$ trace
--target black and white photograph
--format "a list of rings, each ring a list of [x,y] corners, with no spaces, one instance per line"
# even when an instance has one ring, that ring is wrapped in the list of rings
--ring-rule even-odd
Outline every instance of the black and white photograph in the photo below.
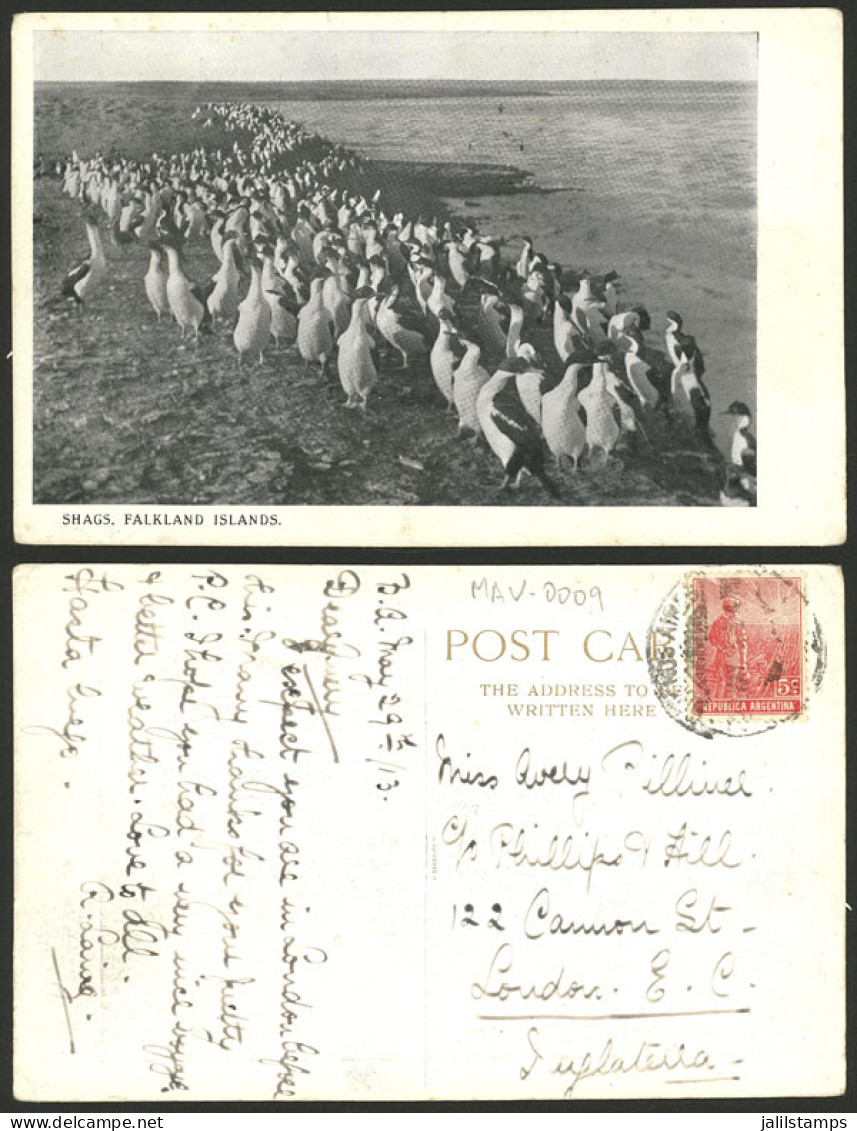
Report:
[[[194,507],[176,522],[198,523],[208,508],[461,508],[490,511],[503,526],[503,508],[688,508],[696,512],[757,507],[759,35],[751,31],[538,31],[485,24],[485,30],[387,30],[33,30],[31,500],[33,508]],[[576,524],[551,513],[556,531]],[[105,526],[124,521],[107,510]]]

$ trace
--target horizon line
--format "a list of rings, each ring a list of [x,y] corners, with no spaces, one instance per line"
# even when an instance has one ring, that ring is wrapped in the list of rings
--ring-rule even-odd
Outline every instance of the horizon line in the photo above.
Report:
[[[313,78],[297,79],[268,78],[226,79],[79,78],[53,79],[33,79],[34,84],[55,85],[117,83],[152,83],[194,86],[207,85],[259,85],[273,83],[281,83],[285,85],[311,85],[315,84],[342,85],[349,83],[358,83],[366,85],[388,83],[400,85],[455,84],[489,85],[502,83],[521,85],[545,86],[556,84],[637,82],[635,83],[672,83],[757,85],[758,79],[665,78],[637,77],[615,78],[558,79],[539,80],[511,78],[469,79],[447,78],[439,79],[353,78],[322,79]]]

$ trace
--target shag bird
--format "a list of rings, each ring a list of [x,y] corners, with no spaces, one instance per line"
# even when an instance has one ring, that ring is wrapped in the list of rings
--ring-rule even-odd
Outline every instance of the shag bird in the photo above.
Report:
[[[261,365],[264,359],[264,351],[270,335],[271,319],[271,309],[262,290],[262,264],[260,259],[250,260],[251,282],[247,295],[238,306],[238,317],[233,333],[233,341],[239,356],[239,367],[243,362],[244,354],[257,355]]]
[[[702,378],[704,371],[704,362],[693,337],[679,332],[676,336],[675,347],[678,360],[671,379],[671,392],[674,407],[679,416],[692,426],[703,441],[710,443],[709,425],[711,413],[711,399],[707,388]]]
[[[456,333],[453,318],[449,311],[441,311],[439,318],[439,331],[430,355],[430,365],[435,382],[447,405],[447,410],[452,413],[455,408],[453,396],[453,380],[456,363],[456,357],[453,347],[453,339]]]
[[[166,268],[166,258],[161,244],[157,241],[150,241],[150,264],[144,281],[146,294],[159,322],[163,315],[170,316],[171,310],[167,292],[168,272]]]
[[[679,364],[678,347],[677,337],[682,333],[683,320],[680,314],[672,310],[666,311],[667,325],[665,332],[665,343],[668,354],[674,367]]]
[[[727,465],[724,486],[721,492],[721,503],[725,505],[738,506],[742,505],[747,506],[755,505],[757,496],[756,481],[757,458],[755,437],[750,431],[752,415],[745,402],[733,401],[723,415],[731,416],[735,421],[730,450],[730,459]]]
[[[385,279],[381,286],[380,292],[382,297],[376,309],[375,322],[378,330],[388,342],[401,355],[403,368],[407,368],[412,357],[420,357],[429,355],[430,348],[423,326],[417,316],[396,306],[400,291],[399,285]]]
[[[629,347],[624,356],[625,367],[628,381],[643,408],[654,408],[660,400],[660,392],[652,383],[649,378],[650,367],[639,354],[642,341],[639,331],[632,331],[628,336]]]
[[[82,212],[89,244],[89,254],[68,272],[62,286],[62,294],[65,298],[73,300],[80,311],[87,297],[99,283],[106,273],[107,265],[99,230],[97,213],[92,207],[85,207]]]
[[[620,429],[615,416],[616,403],[607,386],[608,363],[603,357],[599,357],[592,366],[592,378],[588,386],[580,392],[578,398],[586,414],[586,441],[591,453],[598,447],[604,452],[605,458],[609,456],[619,439]]]
[[[337,364],[341,384],[347,396],[346,408],[359,407],[366,412],[368,398],[378,379],[377,361],[378,357],[373,337],[369,329],[370,319],[368,304],[374,293],[370,287],[363,287],[355,292],[352,306],[349,326],[339,339]]]
[[[208,308],[213,318],[233,320],[238,311],[241,257],[235,236],[231,235],[221,241],[221,265],[213,277],[214,287],[208,298]]]
[[[560,294],[555,301],[553,316],[553,333],[554,347],[561,361],[567,362],[576,345],[582,338],[582,333],[579,326],[572,317],[572,301],[566,294]]]
[[[479,364],[481,351],[479,345],[460,335],[460,340],[465,349],[465,355],[453,374],[453,396],[454,404],[459,416],[458,433],[469,431],[474,434],[474,443],[482,432],[482,428],[477,409],[478,396],[482,388],[490,379],[489,373]]]
[[[324,305],[322,295],[324,276],[320,275],[312,278],[309,301],[301,308],[298,318],[297,344],[299,352],[308,367],[311,362],[319,362],[323,376],[333,352],[334,344],[332,320],[329,312]]]
[[[211,320],[206,303],[208,295],[188,279],[183,270],[178,244],[168,237],[163,237],[162,242],[169,264],[169,275],[166,288],[167,296],[172,314],[181,329],[181,337],[185,337],[188,330],[192,331],[196,341],[202,327]]]
[[[542,431],[548,446],[557,461],[557,467],[561,468],[564,461],[571,461],[573,470],[577,470],[578,463],[586,445],[586,428],[584,414],[578,399],[578,382],[580,371],[587,367],[577,362],[569,366],[560,384],[545,394],[542,400]]]
[[[480,391],[477,400],[477,414],[483,434],[503,466],[504,476],[500,489],[516,488],[519,484],[521,471],[525,469],[535,476],[553,498],[560,496],[557,488],[545,471],[544,452],[540,431],[521,401],[515,382],[515,370],[504,362]]]

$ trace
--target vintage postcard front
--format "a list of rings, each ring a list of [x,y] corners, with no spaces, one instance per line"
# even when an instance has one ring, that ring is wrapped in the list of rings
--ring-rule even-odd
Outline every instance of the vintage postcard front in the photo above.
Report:
[[[13,27],[15,534],[24,543],[309,545],[832,544],[845,539],[841,18],[833,9],[655,11],[248,14],[23,14]]]
[[[844,1090],[844,662],[842,578],[834,568],[333,567],[125,565],[22,566],[15,580],[15,1096],[25,1101],[552,1099],[830,1095]]]

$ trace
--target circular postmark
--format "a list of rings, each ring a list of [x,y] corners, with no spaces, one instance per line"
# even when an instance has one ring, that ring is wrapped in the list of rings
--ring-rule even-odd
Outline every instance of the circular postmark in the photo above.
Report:
[[[827,662],[825,637],[806,593],[806,578],[798,573],[762,569],[735,571],[690,571],[671,589],[653,617],[646,641],[646,660],[654,691],[665,712],[680,725],[703,737],[753,735],[806,716],[810,697],[821,686]]]

